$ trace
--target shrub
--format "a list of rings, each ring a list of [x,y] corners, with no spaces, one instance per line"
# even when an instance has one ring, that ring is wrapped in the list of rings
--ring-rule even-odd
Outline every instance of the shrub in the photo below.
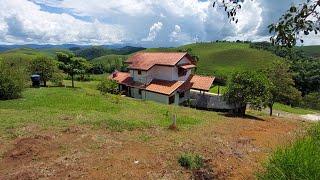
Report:
[[[303,99],[302,103],[303,107],[314,109],[320,110],[320,92],[314,92],[309,94],[304,97],[303,98]]]
[[[186,168],[189,169],[193,170],[194,169],[199,169],[203,167],[204,166],[204,162],[203,158],[199,155],[195,155],[190,153],[185,153],[180,156],[178,161],[181,166]]]
[[[114,80],[109,79],[105,79],[103,80],[98,84],[97,89],[103,94],[109,93],[114,94],[118,94],[119,92],[118,85],[116,81]]]
[[[64,74],[59,72],[55,72],[57,73],[53,73],[51,79],[51,83],[52,81],[53,85],[61,87],[62,85],[63,87]]]
[[[0,63],[0,99],[3,100],[13,99],[21,97],[22,90],[23,90],[25,86],[25,82],[26,78],[24,69],[16,64],[11,63],[9,62],[3,61],[1,62]]]
[[[258,173],[258,179],[320,179],[320,124],[318,124],[311,128],[308,133],[305,137],[301,138],[289,146],[283,149],[278,149],[271,157],[264,166],[265,170],[264,172]]]

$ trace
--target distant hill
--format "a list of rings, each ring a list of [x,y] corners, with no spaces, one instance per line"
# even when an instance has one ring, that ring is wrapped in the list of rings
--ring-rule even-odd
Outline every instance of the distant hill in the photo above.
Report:
[[[217,42],[219,43],[199,43],[187,45],[175,48],[161,48],[149,49],[146,51],[174,51],[192,49],[192,53],[199,57],[197,72],[198,74],[202,74],[219,76],[228,77],[232,72],[243,69],[260,69],[266,67],[274,61],[280,58],[270,52],[262,50],[258,50],[250,48],[249,44],[243,43]]]
[[[312,46],[304,46],[299,48],[301,49],[309,56],[315,57],[316,58],[320,58],[320,45],[316,45]]]
[[[107,55],[96,58],[90,61],[91,62],[94,64],[101,64],[105,70],[105,71],[110,73],[110,72],[114,71],[116,67],[121,68],[123,66],[123,62],[128,58],[128,55],[117,55],[113,54],[111,55]]]

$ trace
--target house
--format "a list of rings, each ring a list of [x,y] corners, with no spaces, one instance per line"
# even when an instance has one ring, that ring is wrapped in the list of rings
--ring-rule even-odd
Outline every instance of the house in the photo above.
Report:
[[[120,91],[122,91],[128,96],[139,99],[150,100],[166,104],[180,104],[189,99],[191,89],[206,93],[211,87],[215,78],[214,77],[202,76],[192,74],[194,68],[196,68],[196,62],[188,53],[178,52],[138,52],[127,60],[129,72],[114,72],[110,77],[118,82]]]

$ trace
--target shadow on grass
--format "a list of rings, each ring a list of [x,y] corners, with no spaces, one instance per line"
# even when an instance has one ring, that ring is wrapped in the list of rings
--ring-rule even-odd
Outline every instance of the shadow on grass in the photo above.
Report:
[[[221,113],[223,112],[219,113],[219,115],[221,115],[225,117],[234,118],[238,118],[247,119],[259,121],[265,121],[264,119],[254,116],[250,115],[246,115],[242,116],[237,115],[228,113]]]

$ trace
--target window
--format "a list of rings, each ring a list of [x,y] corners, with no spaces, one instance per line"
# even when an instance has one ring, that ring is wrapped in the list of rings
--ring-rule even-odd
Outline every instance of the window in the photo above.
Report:
[[[138,70],[138,75],[141,75],[141,70]]]
[[[178,75],[179,77],[184,76],[187,74],[187,70],[184,69],[179,67],[178,70]]]
[[[142,95],[142,91],[143,90],[139,89],[139,95]]]

